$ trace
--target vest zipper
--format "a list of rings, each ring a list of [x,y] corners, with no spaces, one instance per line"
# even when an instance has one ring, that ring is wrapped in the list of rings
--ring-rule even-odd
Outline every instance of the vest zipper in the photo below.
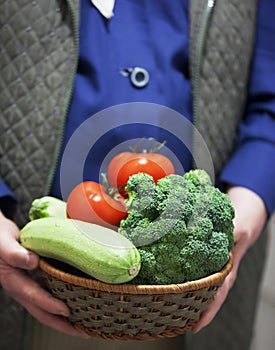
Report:
[[[194,73],[193,94],[193,123],[195,126],[197,125],[199,105],[200,83],[202,63],[202,59],[205,47],[206,37],[216,1],[217,0],[208,0],[206,7],[203,12],[200,29],[198,34],[198,38],[195,53]]]
[[[61,124],[53,157],[53,163],[49,171],[49,172],[45,188],[45,195],[48,195],[50,193],[53,183],[61,152],[63,142],[64,138],[65,127],[66,127],[67,116],[73,92],[73,87],[78,61],[79,38],[78,35],[78,21],[77,16],[75,12],[75,6],[71,0],[67,0],[67,4],[72,18],[74,39],[75,50],[74,51],[73,67],[70,74],[69,83],[70,88],[67,91],[65,98],[65,104],[64,113]]]

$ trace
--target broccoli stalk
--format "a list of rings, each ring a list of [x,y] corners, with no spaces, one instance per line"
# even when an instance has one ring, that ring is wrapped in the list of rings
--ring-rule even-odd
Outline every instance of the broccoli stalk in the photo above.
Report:
[[[138,276],[134,279],[133,283],[148,284],[162,284],[181,283],[201,278],[221,270],[228,261],[230,252],[233,248],[233,226],[234,210],[228,196],[213,186],[208,175],[204,170],[199,169],[190,171],[183,176],[172,174],[160,179],[155,186],[152,176],[142,173],[136,174],[130,177],[126,187],[129,197],[125,202],[128,209],[128,215],[126,219],[121,221],[119,231],[136,245],[141,255],[141,269]]]

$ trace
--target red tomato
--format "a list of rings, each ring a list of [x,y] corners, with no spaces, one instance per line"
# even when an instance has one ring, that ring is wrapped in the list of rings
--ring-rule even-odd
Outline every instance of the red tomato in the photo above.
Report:
[[[155,182],[161,178],[175,172],[174,167],[170,159],[163,155],[158,153],[144,153],[122,152],[113,158],[110,163],[108,169],[108,179],[111,187],[120,188],[126,184],[130,176],[139,172],[143,172],[148,174],[153,177]]]
[[[123,201],[117,200],[110,196],[105,190],[104,186],[96,182],[90,181],[86,181],[77,185],[71,192],[67,200],[67,216],[72,219],[75,219],[97,224],[106,227],[114,228],[114,226],[118,227],[121,220],[127,216],[126,210]]]

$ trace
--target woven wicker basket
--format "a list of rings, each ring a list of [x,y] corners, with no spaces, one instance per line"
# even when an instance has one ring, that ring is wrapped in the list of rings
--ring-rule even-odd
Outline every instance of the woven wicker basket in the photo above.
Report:
[[[65,272],[55,267],[46,260],[41,259],[40,264],[46,286],[54,296],[64,301],[71,310],[69,321],[79,330],[90,335],[106,339],[129,340],[146,340],[172,337],[190,330],[199,319],[201,314],[213,298],[217,291],[232,268],[232,254],[227,264],[220,272],[202,279],[181,284],[161,285],[134,285],[130,284],[114,285],[103,283],[93,279],[82,277]]]

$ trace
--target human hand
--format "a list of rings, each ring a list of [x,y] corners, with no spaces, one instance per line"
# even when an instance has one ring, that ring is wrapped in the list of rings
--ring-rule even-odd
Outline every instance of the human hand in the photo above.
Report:
[[[267,219],[267,212],[264,204],[262,200],[258,195],[246,188],[235,186],[231,186],[227,192],[235,209],[234,228],[234,239],[235,243],[233,251],[233,266],[232,270],[226,278],[223,284],[219,289],[215,297],[203,314],[199,322],[192,330],[195,334],[198,332],[212,321],[226,299],[229,291],[233,285],[236,279],[240,262],[248,249],[258,238],[264,226]]]
[[[88,337],[75,330],[62,316],[68,317],[70,312],[67,306],[62,302],[53,297],[31,278],[29,273],[38,267],[39,257],[35,254],[25,249],[18,243],[19,229],[13,222],[5,217],[0,210],[0,283],[5,291],[20,304],[35,318],[40,322],[63,333],[75,336]]]

